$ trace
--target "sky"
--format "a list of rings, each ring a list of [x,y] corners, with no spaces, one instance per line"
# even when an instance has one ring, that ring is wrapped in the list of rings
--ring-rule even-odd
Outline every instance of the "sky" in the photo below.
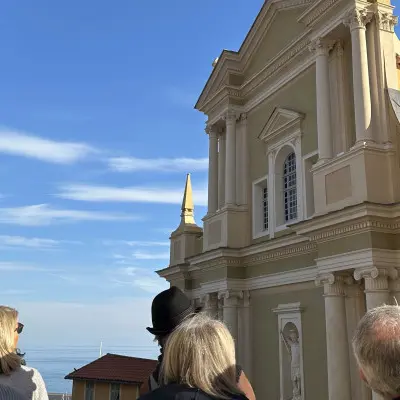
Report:
[[[154,273],[169,264],[169,233],[177,227],[186,173],[191,172],[198,225],[206,212],[208,143],[204,130],[206,117],[192,108],[212,70],[211,63],[225,49],[238,50],[264,0],[141,1],[73,0],[66,2],[20,0],[2,4],[0,98],[0,283],[1,303],[17,307],[26,328],[21,339],[22,346],[95,345],[102,341],[109,346],[124,343],[145,348],[152,346],[152,338],[144,328],[150,324],[151,299],[168,284]]]
[[[0,84],[0,283],[1,303],[17,307],[25,327],[20,346],[95,345],[101,342],[109,346],[124,343],[152,347],[152,337],[144,328],[150,324],[150,307],[153,296],[169,285],[154,272],[169,265],[169,233],[178,226],[186,172],[192,174],[197,223],[201,224],[207,197],[207,137],[204,132],[205,117],[193,107],[212,69],[211,64],[224,48],[237,50],[264,1],[204,0],[198,2],[149,0],[145,1],[120,0],[117,4],[107,0],[95,0],[61,2],[21,0],[3,3],[0,30],[2,57]]]

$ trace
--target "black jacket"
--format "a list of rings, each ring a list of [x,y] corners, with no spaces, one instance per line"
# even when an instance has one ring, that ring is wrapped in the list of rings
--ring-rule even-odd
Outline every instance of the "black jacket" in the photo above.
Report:
[[[190,388],[186,385],[174,384],[170,384],[159,388],[140,397],[139,400],[221,400],[214,397],[212,397],[198,389]],[[231,397],[231,400],[249,400],[244,395],[240,396],[241,395]]]

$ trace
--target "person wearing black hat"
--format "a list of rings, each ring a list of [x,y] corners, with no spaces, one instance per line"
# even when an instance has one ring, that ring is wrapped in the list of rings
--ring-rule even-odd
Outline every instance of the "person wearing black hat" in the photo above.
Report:
[[[142,385],[140,392],[143,394],[149,391],[153,391],[159,387],[159,376],[164,347],[169,335],[179,324],[192,315],[202,311],[201,307],[195,308],[192,304],[190,300],[179,288],[172,286],[172,287],[158,294],[153,300],[151,310],[153,327],[147,327],[146,329],[155,336],[155,341],[157,341],[160,347],[160,355],[158,358],[158,363],[156,368],[150,376],[145,385]],[[237,379],[239,387],[249,400],[255,400],[255,395],[252,387],[241,367],[237,364]]]

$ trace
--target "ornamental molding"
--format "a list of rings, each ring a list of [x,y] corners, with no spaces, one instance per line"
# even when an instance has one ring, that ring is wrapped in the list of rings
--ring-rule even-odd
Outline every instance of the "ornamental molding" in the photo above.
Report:
[[[279,304],[275,309],[271,310],[276,314],[285,314],[300,313],[304,311],[305,309],[301,304],[300,302],[295,302],[297,303]]]
[[[394,280],[398,278],[398,270],[395,268],[379,268],[375,266],[371,266],[369,267],[361,268],[354,270],[354,277],[356,281],[360,281],[362,279],[366,279],[366,278],[375,280],[379,278],[383,278],[390,279]]]
[[[243,258],[243,264],[247,266],[253,266],[276,260],[298,256],[300,255],[312,253],[317,251],[317,247],[315,243],[311,242],[306,243],[292,246],[255,255]]]
[[[385,12],[378,10],[377,10],[375,14],[375,16],[379,29],[385,31],[393,33],[395,27],[398,23],[398,17],[393,15],[391,12]]]
[[[345,1],[342,0],[318,0],[310,7],[298,18],[298,22],[301,22],[310,27],[314,25],[327,13],[333,8],[339,5]]]
[[[347,26],[349,26],[351,31],[355,29],[365,29],[367,24],[372,20],[374,14],[370,9],[365,7],[366,8],[356,8],[351,10],[346,16],[343,21],[343,23]]]

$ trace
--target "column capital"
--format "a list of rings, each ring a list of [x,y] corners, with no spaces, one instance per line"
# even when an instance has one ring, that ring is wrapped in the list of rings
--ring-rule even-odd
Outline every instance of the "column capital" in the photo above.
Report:
[[[238,306],[239,299],[240,300],[244,298],[244,292],[239,290],[223,290],[218,293],[218,299],[223,299],[224,303],[224,307],[228,306]]]
[[[243,113],[245,112],[241,113],[240,114],[238,119],[240,123],[246,123],[247,121],[247,113]]]
[[[342,57],[344,53],[343,43],[341,41],[337,41],[335,47],[336,54],[338,57]]]
[[[382,30],[390,32],[394,32],[394,28],[398,23],[398,17],[390,13],[384,12],[377,10],[375,14],[375,16],[379,29]]]
[[[231,124],[236,122],[238,118],[237,112],[233,110],[228,110],[223,117],[227,124],[229,123]]]
[[[215,125],[213,125],[207,124],[205,128],[205,132],[211,137],[217,137],[218,131]]]
[[[389,286],[389,279],[394,280],[398,278],[398,271],[394,268],[380,268],[372,266],[373,267],[368,267],[356,269],[354,273],[354,278],[358,281],[364,279],[366,292],[377,291],[387,291]]]
[[[309,49],[310,51],[315,53],[317,57],[318,56],[328,56],[330,51],[332,50],[335,44],[335,40],[330,40],[319,38],[315,40],[310,44]]]
[[[315,283],[317,287],[324,286],[324,297],[331,296],[345,296],[345,289],[344,285],[348,276],[344,275],[338,275],[331,273],[325,273],[317,276]]]
[[[349,27],[351,31],[355,30],[356,29],[366,29],[366,25],[370,22],[373,16],[373,13],[366,8],[357,8],[350,11],[343,22],[345,25]]]

